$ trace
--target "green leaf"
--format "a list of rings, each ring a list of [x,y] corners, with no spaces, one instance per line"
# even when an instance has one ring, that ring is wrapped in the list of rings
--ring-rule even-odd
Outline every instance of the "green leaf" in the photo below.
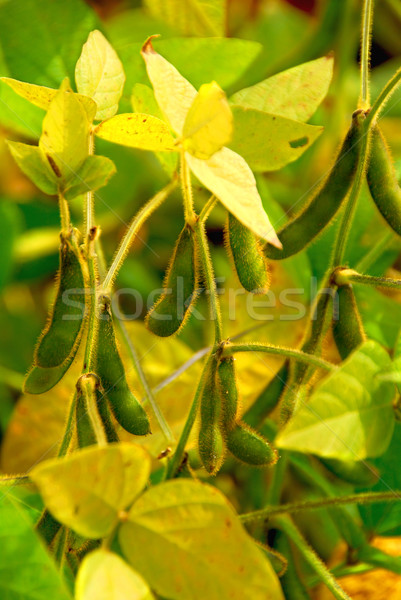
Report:
[[[185,36],[217,36],[224,37],[225,21],[225,0],[190,0],[186,2],[182,2],[182,0],[144,0],[144,5],[153,17],[165,22]]]
[[[30,470],[30,478],[38,487],[47,507],[57,520],[73,529],[82,536],[94,539],[108,535],[116,524],[119,512],[128,507],[145,486],[150,473],[150,457],[144,449],[134,444],[122,443],[99,447],[89,447],[62,458],[45,461]]]
[[[129,598],[131,600],[154,600],[154,597],[145,581],[131,567],[126,564],[124,560],[117,555],[105,549],[100,549],[87,554],[82,563],[79,569],[76,581],[76,600],[125,600]]]
[[[27,175],[38,188],[46,194],[51,195],[57,194],[58,188],[54,175],[42,151],[39,147],[25,144],[19,142],[7,141],[8,146],[13,157],[22,171]]]
[[[380,373],[391,369],[391,361],[385,350],[374,341],[368,341],[362,345],[343,363],[339,369],[324,379],[313,392],[309,401],[298,409],[292,418],[279,434],[275,442],[278,447],[330,458],[355,461],[370,457],[380,456],[386,449],[390,442],[394,426],[394,418],[392,404],[395,389],[393,383],[384,381],[379,377]]]
[[[58,90],[42,86],[31,84],[6,77],[2,77],[1,80],[20,96],[24,98],[34,105],[47,111]],[[96,112],[96,104],[90,97],[76,93],[76,98],[82,103],[88,116],[88,119],[91,123]]]
[[[100,31],[95,30],[90,33],[87,41],[83,46],[81,55],[76,66],[75,75],[78,92],[92,98],[96,102],[97,110],[95,120],[101,120],[109,118],[116,114],[118,108],[118,104],[122,94],[125,81],[125,76],[122,64],[115,51]]]
[[[125,113],[113,117],[101,123],[96,127],[95,132],[97,136],[112,142],[139,149],[154,151],[178,151],[174,143],[174,139],[167,124],[163,121],[150,115],[139,113]]]
[[[109,158],[102,156],[88,156],[72,179],[69,181],[64,193],[67,200],[70,200],[81,194],[96,190],[106,185],[112,175],[116,173],[116,168],[113,162]]]
[[[124,554],[132,565],[151,585],[157,593],[172,600],[242,600],[246,589],[246,596],[255,600],[283,600],[282,594],[278,579],[267,559],[242,527],[233,509],[224,496],[214,488],[196,481],[184,480],[175,480],[150,488],[132,507],[127,521],[122,524],[119,533],[119,541]]]
[[[203,84],[200,89],[186,116],[183,130],[184,146],[189,153],[196,157],[205,159],[209,158],[229,142],[232,136],[233,124],[233,117],[224,92],[215,81],[209,84]]]
[[[187,153],[186,160],[192,172],[206,188],[210,190],[239,221],[261,238],[280,248],[280,243],[266,213],[263,208],[259,194],[257,190],[254,175],[243,158],[228,148],[224,147],[207,160],[201,160]]]
[[[19,207],[15,204],[2,199],[0,202],[0,254],[1,258],[0,269],[0,290],[9,281],[13,268],[14,252],[21,226],[22,216]]]
[[[333,75],[333,57],[330,55],[302,64],[277,74],[253,86],[239,91],[230,98],[231,102],[248,108],[252,108],[291,119],[306,122],[314,113],[326,95]]]
[[[84,108],[69,87],[67,79],[65,80],[51,103],[43,122],[42,134],[39,141],[39,146],[49,162],[53,172],[54,179],[62,189],[66,187],[66,183],[74,176],[88,155],[89,135],[89,122]]]
[[[0,508],[0,597],[5,600],[46,600],[50,598],[60,600],[67,600],[71,598],[65,587],[61,576],[38,536],[34,532],[32,524],[27,516],[9,495],[3,493]]]
[[[234,118],[234,135],[229,147],[243,157],[254,171],[270,171],[279,169],[299,158],[322,133],[323,128],[302,123],[254,109],[233,105],[232,109]]]

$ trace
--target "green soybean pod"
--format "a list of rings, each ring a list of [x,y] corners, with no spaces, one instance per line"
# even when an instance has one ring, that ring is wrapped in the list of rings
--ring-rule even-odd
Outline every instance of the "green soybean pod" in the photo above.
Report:
[[[347,284],[338,287],[337,292],[337,299],[338,305],[333,317],[333,335],[337,348],[342,359],[344,359],[361,344],[366,341],[366,337],[354,294],[351,285]]]
[[[203,465],[207,472],[211,475],[215,475],[221,467],[224,459],[225,447],[223,435],[221,429],[221,397],[216,380],[216,372],[217,364],[214,360],[207,373],[201,397],[200,408],[200,425],[198,441],[199,454]]]
[[[229,212],[225,235],[225,241],[226,247],[242,287],[249,292],[265,294],[270,284],[270,276],[266,257],[264,256],[262,247],[255,235]]]
[[[197,296],[198,266],[197,245],[194,233],[189,226],[185,225],[176,243],[170,263],[166,273],[163,293],[150,310],[144,322],[149,330],[160,337],[166,337],[178,332],[183,326],[190,313],[191,308]]]
[[[277,453],[272,447],[269,442],[256,432],[244,424],[239,422],[231,431],[227,432],[226,444],[229,451],[232,455],[240,461],[253,466],[263,467],[272,465],[276,463],[278,458]]]
[[[97,443],[96,435],[92,425],[88,410],[88,401],[92,401],[92,398],[88,398],[89,390],[85,389],[85,386],[81,386],[78,382],[77,386],[75,412],[76,418],[76,428],[78,447],[83,448]]]
[[[238,394],[235,370],[234,361],[234,357],[230,356],[222,359],[217,368],[217,385],[222,405],[222,427],[224,432],[227,432],[234,428],[236,424],[238,408]]]
[[[104,431],[106,435],[107,442],[110,443],[118,442],[119,438],[117,434],[112,420],[107,398],[104,392],[97,385],[95,392],[96,396],[96,400],[97,410],[103,426]]]
[[[338,211],[350,189],[356,173],[360,155],[361,140],[364,133],[363,123],[366,115],[363,110],[358,110],[353,113],[352,122],[338,154],[335,163],[323,184],[300,212],[290,219],[277,233],[283,247],[279,249],[270,244],[265,245],[264,251],[267,258],[277,260],[285,259],[301,251],[321,233]]]
[[[56,298],[49,316],[48,322],[43,331],[34,352],[34,365],[44,368],[57,367],[65,362],[74,351],[74,347],[78,342],[85,315],[85,296],[84,292],[85,286],[81,260],[74,233],[69,236],[61,234],[60,257],[60,265],[58,277],[57,292]]]
[[[320,458],[320,462],[326,467],[326,469],[340,479],[357,487],[370,487],[376,484],[379,478],[379,474],[375,468],[365,461],[344,461],[336,459]]]
[[[150,431],[150,424],[145,411],[130,389],[126,378],[125,371],[117,346],[113,322],[110,307],[110,299],[103,295],[99,300],[97,343],[93,369],[100,379],[102,387],[107,397],[113,414],[117,421],[125,430],[134,435],[147,435]]]
[[[367,170],[367,179],[370,192],[373,199],[378,209],[386,221],[397,234],[401,237],[401,190],[399,186],[390,152],[384,137],[379,127],[377,125],[372,128],[370,154],[369,162]]]
[[[288,379],[289,369],[289,363],[286,361],[264,389],[254,403],[243,416],[243,419],[245,423],[252,427],[256,427],[260,426],[273,409],[277,406]]]

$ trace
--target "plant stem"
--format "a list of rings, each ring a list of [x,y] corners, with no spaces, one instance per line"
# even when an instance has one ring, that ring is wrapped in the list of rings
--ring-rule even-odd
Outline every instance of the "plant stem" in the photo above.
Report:
[[[401,68],[396,71],[396,72],[383,89],[374,103],[370,111],[367,116],[365,123],[366,127],[371,127],[374,122],[396,88],[399,84],[401,80]]]
[[[70,232],[71,227],[70,214],[68,203],[60,191],[58,195],[59,201],[60,216],[61,224],[61,231],[66,234]]]
[[[174,477],[182,461],[186,446],[195,421],[198,409],[199,399],[205,383],[205,375],[213,359],[214,351],[212,350],[209,355],[207,360],[205,363],[195,394],[189,413],[182,432],[176,449],[168,465],[165,478],[168,479]]]
[[[70,444],[73,432],[73,422],[75,417],[76,399],[76,393],[75,393],[70,405],[69,412],[66,425],[60,447],[57,454],[57,458],[60,458],[66,455]]]
[[[140,209],[131,222],[128,229],[120,243],[112,263],[103,281],[101,286],[104,293],[110,293],[115,279],[132,242],[141,226],[171,193],[177,185],[176,179],[173,179],[166,187],[161,190],[154,196]]]
[[[215,279],[213,267],[209,252],[208,243],[205,230],[204,223],[197,220],[195,227],[195,232],[197,237],[204,276],[209,297],[210,317],[213,322],[214,320],[215,332],[215,345],[221,342],[223,338],[223,331],[222,320]]]
[[[384,277],[379,277],[367,275],[362,275],[351,269],[344,269],[338,271],[335,277],[337,282],[340,284],[351,283],[355,283],[359,284],[372,286],[377,287],[397,289],[401,289],[401,279],[396,279]]]
[[[362,20],[361,54],[361,66],[360,91],[359,106],[364,109],[368,108],[370,104],[369,72],[371,34],[373,19],[373,0],[364,0]]]
[[[278,515],[287,514],[292,514],[306,510],[318,509],[333,505],[362,504],[385,502],[401,502],[401,491],[384,491],[382,492],[370,492],[337,497],[327,497],[317,500],[308,500],[301,502],[289,503],[278,506],[271,505],[257,511],[243,514],[239,517],[241,521],[245,523],[259,520],[272,518]]]
[[[96,338],[97,328],[96,310],[97,304],[97,297],[96,295],[97,283],[95,262],[94,239],[89,240],[89,238],[93,233],[88,234],[87,253],[87,262],[89,277],[88,310],[89,314],[88,323],[88,328],[82,373],[88,373],[91,371],[93,358],[93,351]],[[90,232],[94,232],[95,236],[97,235],[94,227]]]
[[[305,540],[298,529],[289,517],[284,516],[275,518],[275,525],[285,533],[319,577],[320,581],[324,583],[337,600],[351,600],[351,599],[337,582],[325,565]]]
[[[208,217],[210,213],[213,209],[217,202],[217,200],[213,194],[206,203],[202,209],[200,213],[198,218],[201,223],[205,222]]]
[[[115,321],[123,337],[127,349],[145,394],[145,398],[149,403],[153,411],[161,431],[165,438],[167,445],[174,445],[175,441],[175,437],[164,416],[160,408],[148,383],[140,362],[138,354],[133,344],[123,321],[119,320]]]
[[[84,217],[86,224],[87,242],[89,238],[89,234],[91,230],[94,225],[94,195],[92,190],[90,190],[85,194],[84,211]],[[94,134],[93,129],[90,131],[89,138],[88,155],[94,155]]]
[[[196,218],[195,211],[194,213],[193,195],[190,172],[185,158],[185,151],[183,148],[181,151],[181,165],[180,174],[181,182],[184,204],[184,209],[185,219],[187,223],[191,225],[195,222]]]
[[[223,354],[231,354],[239,352],[247,352],[252,351],[284,356],[288,358],[296,358],[298,361],[331,371],[337,370],[337,367],[331,363],[315,356],[299,350],[255,342],[238,344],[233,345],[229,344],[224,348]]]

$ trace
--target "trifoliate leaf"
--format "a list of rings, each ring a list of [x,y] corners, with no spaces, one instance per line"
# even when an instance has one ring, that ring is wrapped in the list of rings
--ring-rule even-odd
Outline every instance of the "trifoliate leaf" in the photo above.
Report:
[[[72,199],[81,194],[96,190],[106,185],[112,175],[116,172],[116,168],[113,162],[108,158],[104,156],[88,156],[85,160],[80,168],[71,180],[69,181],[68,186],[64,191],[65,198],[68,200]]]
[[[58,188],[53,172],[43,153],[39,147],[33,146],[18,142],[7,141],[11,154],[20,168],[40,190],[49,195],[53,195],[57,194]]]
[[[112,142],[139,149],[154,151],[178,151],[178,149],[168,126],[165,122],[151,115],[136,113],[125,113],[113,117],[103,122],[95,128],[95,132],[97,136]]]

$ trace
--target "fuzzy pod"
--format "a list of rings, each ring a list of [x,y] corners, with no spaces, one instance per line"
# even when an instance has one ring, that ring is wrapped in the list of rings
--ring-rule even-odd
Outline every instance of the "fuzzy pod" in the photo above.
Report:
[[[336,459],[320,458],[320,462],[326,467],[326,469],[340,479],[357,487],[372,487],[379,480],[379,474],[375,468],[365,461],[344,461]]]
[[[47,546],[50,546],[57,534],[61,527],[61,523],[54,518],[50,512],[45,508],[39,520],[36,525],[36,530],[44,540]]]
[[[150,424],[145,411],[130,389],[126,378],[125,371],[117,346],[113,322],[110,307],[110,298],[103,296],[100,300],[98,319],[97,344],[93,369],[100,379],[101,384],[108,400],[113,414],[117,421],[125,430],[134,435],[145,435],[150,433]]]
[[[221,419],[223,431],[226,433],[235,427],[237,418],[238,406],[238,393],[235,369],[234,361],[234,357],[230,356],[222,359],[218,366],[216,380],[222,406],[222,419]]]
[[[95,432],[93,428],[88,409],[88,402],[92,402],[92,398],[89,397],[90,393],[86,386],[80,387],[78,384],[77,388],[75,409],[76,423],[76,428],[78,448],[84,448],[91,445],[95,445],[97,441]]]
[[[118,442],[119,438],[116,432],[112,419],[109,407],[107,398],[103,390],[97,386],[95,391],[96,397],[96,401],[97,409],[106,437],[108,443]]]
[[[200,406],[200,425],[198,441],[199,454],[203,465],[207,472],[211,475],[216,475],[224,460],[225,446],[223,435],[221,429],[221,419],[222,405],[220,391],[217,384],[216,377],[216,371],[217,365],[214,360],[207,373],[201,397]]]
[[[236,459],[247,464],[260,467],[272,465],[277,462],[277,453],[265,439],[255,431],[242,423],[237,423],[236,427],[227,433],[226,444],[229,451]]]
[[[378,209],[390,227],[401,237],[401,189],[398,182],[391,155],[385,139],[379,127],[377,125],[372,128],[370,154],[369,162],[367,170],[367,179],[370,192],[373,199]]]
[[[273,377],[252,405],[244,415],[243,419],[245,423],[252,427],[259,427],[271,412],[277,405],[287,382],[289,371],[289,365],[287,360]]]
[[[191,228],[185,224],[176,243],[170,263],[166,273],[163,293],[150,310],[144,322],[149,330],[160,337],[168,337],[178,332],[183,326],[189,314],[197,295],[198,271],[198,258],[196,238]]]
[[[60,265],[58,278],[56,299],[49,315],[48,322],[43,331],[34,352],[34,364],[39,367],[46,368],[60,367],[74,352],[75,346],[79,344],[80,335],[85,316],[85,285],[81,259],[73,233],[70,237],[61,234],[60,257]]]
[[[262,294],[267,292],[270,284],[270,274],[268,268],[267,260],[264,255],[262,247],[255,234],[246,227],[229,212],[225,234],[225,239],[226,247],[242,287],[249,292],[258,293]]]
[[[355,177],[360,157],[361,142],[364,132],[363,123],[365,119],[365,113],[359,109],[353,114],[352,122],[332,168],[326,180],[301,211],[289,220],[277,233],[283,247],[280,249],[270,244],[265,245],[264,251],[267,258],[277,260],[285,259],[301,251],[324,230],[340,208],[350,189]]]
[[[340,355],[343,360],[360,345],[366,340],[366,336],[353,291],[352,286],[348,284],[338,287],[337,293],[338,303],[338,312],[334,315],[333,322],[333,336]]]

